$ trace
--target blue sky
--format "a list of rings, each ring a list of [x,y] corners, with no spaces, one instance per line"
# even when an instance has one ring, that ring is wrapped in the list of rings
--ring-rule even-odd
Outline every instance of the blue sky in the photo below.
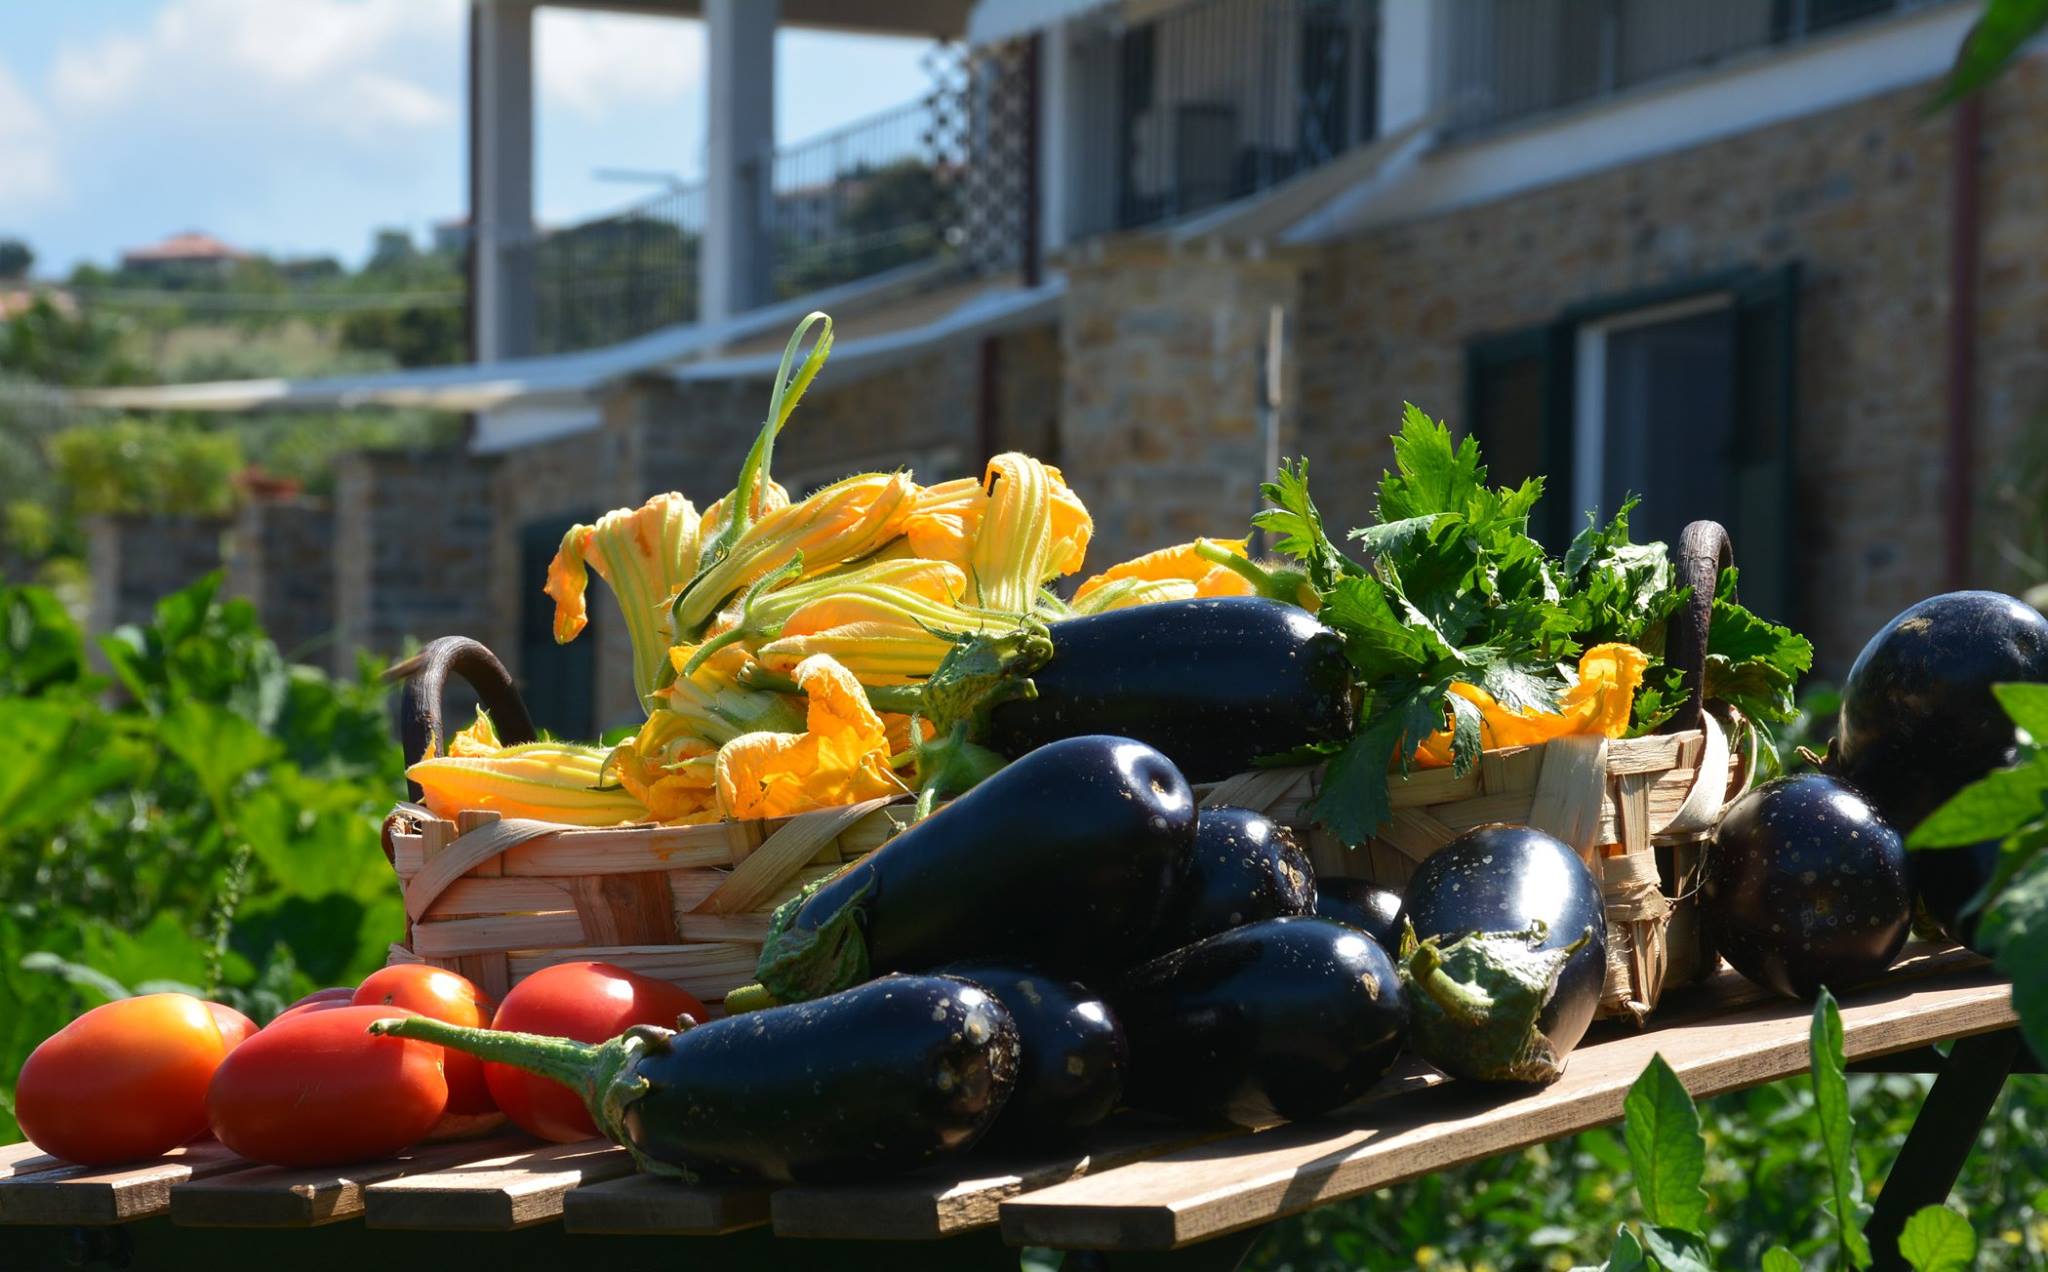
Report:
[[[425,226],[464,211],[465,0],[0,0],[0,235],[25,237],[39,254],[38,273],[63,273],[81,258],[109,263],[121,250],[184,229],[204,229],[241,246],[280,254],[331,253],[359,262],[377,225]],[[542,8],[536,30],[538,212],[557,223],[629,203],[651,188],[598,180],[594,169],[625,168],[698,173],[704,155],[703,28],[694,21]],[[783,139],[799,139],[908,100],[926,90],[922,41],[791,31],[779,37],[776,130]]]

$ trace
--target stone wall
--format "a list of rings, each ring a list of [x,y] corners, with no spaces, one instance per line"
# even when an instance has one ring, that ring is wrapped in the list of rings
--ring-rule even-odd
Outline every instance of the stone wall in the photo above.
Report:
[[[88,525],[89,565],[92,587],[87,630],[97,635],[124,624],[150,622],[158,599],[187,586],[223,565],[223,538],[228,524],[222,519],[163,515],[121,515],[94,517]]]
[[[339,673],[352,671],[357,650],[387,656],[400,651],[409,639],[422,641],[445,635],[470,635],[501,649],[491,604],[492,554],[499,534],[491,496],[495,461],[458,450],[362,452],[345,457],[337,467],[334,506],[336,553],[336,640],[332,665]]]
[[[1373,480],[1388,460],[1385,439],[1405,399],[1455,421],[1464,411],[1464,346],[1475,337],[1551,320],[1566,306],[1737,267],[1802,262],[1798,372],[1799,623],[1817,639],[1824,673],[1839,675],[1863,640],[1899,608],[1942,587],[1951,116],[1924,117],[1929,86],[1916,86],[1803,119],[1336,244],[1305,266],[1301,280],[1301,449],[1315,459],[1317,497],[1331,522],[1350,526],[1370,514]],[[2048,105],[2048,69],[2037,59],[2021,63],[1991,93],[1986,107],[1982,293],[1976,323],[1981,477],[2008,471],[2004,457],[2041,430],[2048,389],[2048,142],[2037,125]],[[1130,389],[1132,436],[1143,436],[1150,390]],[[1069,333],[1069,350],[1096,342],[1078,330]],[[1114,320],[1095,318],[1099,340]],[[1996,578],[1985,551],[1979,573]]]
[[[331,665],[335,632],[336,555],[334,511],[324,500],[294,499],[251,499],[241,507],[228,531],[226,592],[249,600],[274,643],[292,660]]]

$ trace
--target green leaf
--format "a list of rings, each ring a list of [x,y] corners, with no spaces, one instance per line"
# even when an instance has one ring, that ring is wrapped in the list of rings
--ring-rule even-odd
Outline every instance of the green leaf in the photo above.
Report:
[[[1901,1257],[1917,1272],[1966,1272],[1974,1263],[1977,1251],[1977,1238],[1967,1219],[1944,1206],[1929,1205],[1914,1213],[1905,1223],[1898,1242]]]
[[[1706,1152],[1697,1109],[1683,1085],[1661,1054],[1656,1054],[1631,1088],[1625,1102],[1624,1137],[1643,1212],[1653,1225],[1698,1233],[1704,1221],[1707,1198],[1701,1186]]]
[[[257,726],[219,707],[191,699],[181,699],[166,712],[159,725],[159,735],[165,747],[190,767],[218,814],[229,807],[229,788],[247,773],[277,757],[280,747]]]
[[[1308,462],[1305,457],[1291,466],[1283,461],[1273,481],[1261,484],[1261,495],[1272,506],[1254,515],[1252,525],[1275,536],[1274,550],[1300,561],[1308,572],[1311,584],[1320,592],[1327,592],[1341,576],[1363,572],[1331,543],[1308,487]]]
[[[1801,1265],[1796,1257],[1788,1250],[1780,1245],[1766,1251],[1761,1260],[1760,1267],[1761,1272],[1803,1272]]]
[[[23,970],[53,975],[78,988],[84,989],[106,1002],[131,997],[131,991],[124,985],[94,968],[45,951],[35,951],[22,956],[19,965]]]
[[[1649,1256],[1663,1272],[1713,1272],[1712,1255],[1704,1237],[1694,1232],[1656,1226],[1647,1226],[1644,1231],[1644,1240]]]
[[[1992,686],[1992,690],[2007,714],[2039,744],[2048,745],[2048,684],[2030,683],[2006,683]]]
[[[1833,994],[1823,987],[1812,1018],[1811,1041],[1812,1083],[1823,1151],[1829,1174],[1831,1215],[1837,1231],[1837,1241],[1845,1261],[1858,1270],[1871,1266],[1871,1254],[1862,1230],[1869,1209],[1862,1200],[1862,1187],[1851,1140],[1853,1123],[1848,1101],[1841,1016]]]
[[[1546,674],[1542,668],[1505,662],[1489,662],[1482,670],[1478,685],[1503,706],[1516,711],[1557,711],[1562,681],[1553,673]]]
[[[1445,699],[1450,705],[1453,725],[1452,734],[1453,768],[1454,775],[1459,776],[1469,773],[1478,760],[1481,751],[1482,731],[1482,717],[1477,705],[1461,695],[1449,694]]]
[[[1401,431],[1392,439],[1398,472],[1382,475],[1378,510],[1381,521],[1391,523],[1411,518],[1464,510],[1470,500],[1482,490],[1486,471],[1480,463],[1478,443],[1470,437],[1454,446],[1448,427],[1411,404],[1405,404]]]
[[[1624,1224],[1617,1227],[1614,1242],[1608,1261],[1604,1266],[1607,1272],[1640,1272],[1648,1266],[1644,1250],[1633,1229]]]
[[[1982,16],[1970,32],[1950,74],[1933,101],[1930,108],[1944,107],[1986,86],[2001,73],[2023,45],[2048,25],[2048,0],[1987,0]]]
[[[2041,973],[2048,965],[2048,852],[2035,855],[1996,898],[1984,916],[1980,937],[1997,952],[1996,965],[2011,977],[2013,1001],[2028,1046],[2038,1055],[2048,1055],[2048,976]]]
[[[1396,554],[1406,549],[1417,539],[1426,539],[1431,529],[1444,519],[1445,514],[1432,513],[1391,522],[1353,529],[1348,536],[1358,542],[1365,551],[1375,556]]]
[[[1965,846],[1992,839],[2002,839],[2048,813],[2048,752],[2016,767],[1995,771],[1965,787],[1927,817],[1908,837],[1908,846],[1919,850]]]
[[[1345,635],[1347,654],[1361,679],[1369,681],[1418,674],[1427,664],[1421,637],[1397,616],[1380,582],[1367,575],[1353,575],[1342,578],[1325,595],[1319,619]]]

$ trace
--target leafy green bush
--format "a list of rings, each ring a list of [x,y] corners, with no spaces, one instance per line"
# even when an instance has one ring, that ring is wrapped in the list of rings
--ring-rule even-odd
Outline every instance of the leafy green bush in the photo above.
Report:
[[[50,438],[47,448],[55,475],[68,494],[72,510],[81,514],[155,513],[225,515],[234,505],[233,477],[244,466],[240,443],[232,433],[173,427],[137,419],[120,419],[110,423],[68,429]]]
[[[119,630],[98,643],[112,676],[94,675],[84,637],[51,592],[33,587],[0,589],[0,899],[0,1124],[0,1141],[18,1138],[8,1097],[21,1064],[36,1043],[84,1009],[125,993],[171,983],[194,987],[264,1020],[311,987],[355,980],[381,963],[386,945],[403,931],[403,913],[377,838],[380,817],[398,790],[399,759],[390,737],[383,692],[369,667],[353,682],[287,664],[243,601],[223,601],[214,575],[161,601],[149,626]]]

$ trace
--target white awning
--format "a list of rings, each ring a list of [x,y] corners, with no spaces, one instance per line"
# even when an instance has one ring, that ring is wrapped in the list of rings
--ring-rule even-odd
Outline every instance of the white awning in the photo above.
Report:
[[[971,45],[981,45],[1030,34],[1064,20],[1098,9],[1112,7],[1118,0],[979,0],[967,17],[967,42]]]

